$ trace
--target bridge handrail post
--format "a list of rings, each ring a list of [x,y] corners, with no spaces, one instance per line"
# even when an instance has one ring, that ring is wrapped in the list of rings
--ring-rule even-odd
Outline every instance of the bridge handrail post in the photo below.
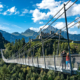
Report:
[[[19,57],[17,53],[16,60],[17,58],[17,63],[19,63]]]
[[[23,54],[23,64],[25,64],[25,51]]]
[[[23,56],[24,61],[24,65],[26,61],[25,55],[25,51],[24,54],[24,58]]]
[[[24,63],[23,58],[23,54],[22,57],[22,65]]]
[[[33,59],[34,57],[34,48],[33,46],[32,58],[32,64],[34,65]]]
[[[26,52],[25,54],[25,65],[26,63]]]
[[[33,64],[33,54],[32,56],[32,66]]]
[[[38,68],[39,66],[38,55],[37,57],[37,62]]]
[[[62,61],[63,57],[62,55],[61,57],[61,61],[62,69],[63,71],[63,59]]]
[[[42,51],[44,59],[44,65],[46,70],[46,65],[45,58],[44,47],[44,42],[42,36],[42,31],[41,30],[43,29],[40,28],[41,37],[42,47]]]
[[[44,54],[44,60],[45,68],[46,70],[46,65],[45,56]]]
[[[55,59],[55,55],[53,56],[54,58],[54,70],[56,70],[56,64]]]
[[[19,54],[19,64],[20,62],[20,52]]]
[[[28,57],[28,66],[29,64],[29,55]]]

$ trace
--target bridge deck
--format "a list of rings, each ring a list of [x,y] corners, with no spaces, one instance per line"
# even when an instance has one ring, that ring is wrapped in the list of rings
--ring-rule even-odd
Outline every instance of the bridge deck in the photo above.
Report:
[[[15,63],[25,65],[37,67],[46,69],[58,71],[66,73],[70,73],[70,68],[68,66],[68,70],[67,68],[66,70],[64,66],[62,70],[62,66],[58,66],[50,65],[46,65],[46,66],[43,64],[32,63],[30,62],[31,60],[30,58],[29,61],[30,59],[29,64],[27,60],[29,59],[14,59],[8,60],[4,58],[3,60],[7,63]],[[73,74],[76,74],[78,69],[79,68],[72,68]]]

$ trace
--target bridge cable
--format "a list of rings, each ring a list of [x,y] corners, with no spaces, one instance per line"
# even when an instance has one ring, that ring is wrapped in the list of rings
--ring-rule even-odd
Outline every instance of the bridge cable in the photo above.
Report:
[[[64,12],[54,20],[48,27],[50,26],[58,19],[64,14]],[[66,9],[66,11],[71,7],[78,1],[76,0],[73,4]]]
[[[44,28],[55,16],[65,7],[62,7],[51,19],[41,28]],[[66,5],[72,0],[70,0],[64,5]]]

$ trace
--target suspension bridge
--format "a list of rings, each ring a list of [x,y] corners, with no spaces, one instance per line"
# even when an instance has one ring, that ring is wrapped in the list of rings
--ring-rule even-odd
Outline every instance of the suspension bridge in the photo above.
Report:
[[[57,55],[56,55],[52,56],[45,56],[44,49],[44,44],[49,38],[53,38],[56,36],[53,34],[51,35],[45,39],[42,38],[42,36],[41,36],[41,40],[42,44],[38,44],[35,46],[34,46],[25,51],[20,54],[19,53],[23,50],[26,45],[25,45],[17,52],[13,55],[11,56],[15,56],[7,59],[4,57],[3,51],[6,49],[1,49],[2,60],[3,58],[4,62],[9,63],[15,63],[25,65],[32,66],[40,68],[48,69],[56,71],[59,71],[65,73],[70,73],[72,76],[72,74],[76,74],[78,70],[80,62],[80,55],[76,54],[75,56],[75,54],[71,55],[70,53],[69,38],[68,29],[72,27],[78,23],[79,22],[76,22],[79,18],[80,20],[80,17],[76,18],[75,20],[68,24],[67,23],[66,13],[68,9],[74,5],[77,1],[77,0],[73,3],[72,2],[72,6],[71,4],[68,8],[66,8],[67,4],[72,0],[70,0],[65,4],[64,5],[51,19],[40,29],[40,33],[41,33],[46,25],[54,18],[55,18],[55,20],[51,23],[50,24],[48,27],[50,26],[59,18],[64,14],[65,16],[65,25],[67,26],[65,26],[58,31],[56,33],[60,34],[58,36],[59,39],[58,44]],[[65,65],[64,67],[62,62],[61,64],[62,60],[62,56],[60,56],[58,55],[59,53],[59,45],[61,33],[62,30],[66,30],[67,33],[68,47],[70,59],[70,67],[66,68],[65,69]],[[32,53],[31,52],[32,56],[30,57],[26,56],[25,53],[32,49],[33,49],[33,47],[36,47],[40,45],[42,45],[42,52],[43,56],[39,57],[34,57]],[[61,12],[63,9],[63,12],[56,18],[54,17],[59,14],[60,10]],[[74,24],[71,23],[73,23],[74,21]],[[23,57],[24,55],[25,57]]]
[[[61,60],[62,62],[62,57],[58,55],[52,56],[45,56],[45,64],[44,61],[44,57],[32,57],[28,58],[30,57],[26,58],[22,58],[24,57],[18,58],[12,58],[14,59],[10,58],[12,59],[7,59],[3,56],[3,52],[2,51],[4,50],[1,49],[2,59],[7,63],[15,63],[25,65],[32,66],[40,68],[48,69],[62,72],[69,73],[70,73],[70,67],[66,68],[64,67],[66,66],[62,66]],[[78,73],[75,71],[78,71],[79,66],[80,62],[80,55],[76,54],[78,55],[71,55],[72,71],[72,73],[74,74]]]

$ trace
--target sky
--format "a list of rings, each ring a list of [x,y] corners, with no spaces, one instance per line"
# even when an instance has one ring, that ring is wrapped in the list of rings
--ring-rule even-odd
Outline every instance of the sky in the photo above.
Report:
[[[2,30],[10,33],[17,32],[21,33],[28,29],[34,30],[34,31],[38,32],[40,29],[41,28],[57,13],[64,5],[62,4],[66,3],[65,4],[69,1],[67,0],[0,0],[0,30]],[[67,10],[66,15],[67,13],[67,18],[68,24],[74,20],[75,19],[79,17],[80,17],[80,0],[78,0],[72,7]],[[56,22],[51,25],[54,27],[60,29],[65,26],[65,22],[64,13]],[[80,24],[76,24],[76,25],[69,29],[69,33],[74,34],[80,34],[80,29],[79,29],[76,27]],[[64,9],[62,9],[61,12],[59,12],[57,16],[55,16],[51,22],[44,27],[45,28],[47,28],[51,23],[53,21],[62,13],[64,12]],[[72,0],[65,6],[66,8],[66,9],[72,4],[74,4],[72,3],[76,0]],[[76,22],[74,22],[70,25],[68,26],[70,26],[74,24]],[[80,19],[78,20],[76,21],[79,21]]]

